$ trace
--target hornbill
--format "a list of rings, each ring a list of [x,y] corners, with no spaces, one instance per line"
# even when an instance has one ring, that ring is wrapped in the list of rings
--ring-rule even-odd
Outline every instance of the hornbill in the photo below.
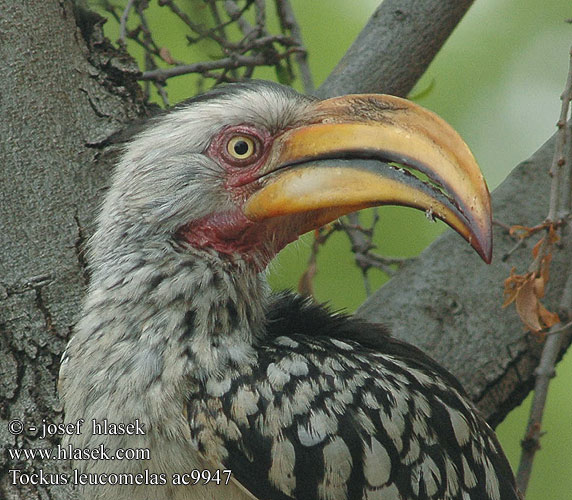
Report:
[[[106,197],[90,247],[91,280],[83,314],[62,358],[60,389],[67,422],[86,421],[81,433],[64,438],[69,450],[100,450],[102,455],[82,455],[73,464],[85,498],[145,500],[181,499],[413,499],[506,500],[518,498],[512,472],[495,436],[453,376],[417,348],[391,337],[384,327],[336,313],[291,293],[270,294],[263,272],[278,251],[301,234],[364,207],[388,204],[406,205],[430,212],[460,233],[487,262],[492,252],[490,200],[487,187],[468,147],[449,125],[432,113],[404,99],[382,95],[348,95],[320,101],[274,83],[255,81],[215,89],[180,105],[151,124],[126,148]],[[149,456],[138,455],[136,450],[149,450]]]

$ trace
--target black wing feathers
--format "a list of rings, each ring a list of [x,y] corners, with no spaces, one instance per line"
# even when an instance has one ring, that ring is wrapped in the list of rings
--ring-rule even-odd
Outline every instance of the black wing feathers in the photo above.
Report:
[[[455,378],[419,349],[391,337],[384,327],[339,314],[331,314],[327,309],[292,294],[277,295],[267,314],[266,335],[256,347],[256,364],[245,367],[233,366],[229,389],[221,394],[210,394],[205,384],[188,401],[188,414],[193,440],[204,455],[232,470],[232,476],[259,499],[296,500],[384,498],[415,500],[518,500],[512,473],[493,433],[475,411]]]
[[[392,337],[388,328],[382,324],[370,323],[361,319],[341,313],[332,313],[326,306],[314,303],[308,299],[289,292],[278,293],[274,302],[267,315],[268,323],[267,335],[274,337],[299,334],[311,337],[323,336],[343,340],[352,340],[369,349],[402,358],[407,359],[412,366],[427,369],[438,374],[460,393],[466,395],[464,389],[455,377],[424,352],[412,345]]]

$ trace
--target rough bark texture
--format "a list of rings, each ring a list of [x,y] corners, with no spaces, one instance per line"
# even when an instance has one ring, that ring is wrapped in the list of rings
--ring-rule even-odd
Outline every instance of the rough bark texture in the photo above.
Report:
[[[138,88],[133,76],[137,68],[113,54],[96,28],[97,17],[76,19],[71,2],[46,1],[24,2],[0,0],[0,73],[2,80],[0,134],[2,145],[0,151],[0,244],[3,252],[0,261],[0,446],[12,448],[53,448],[60,439],[41,440],[37,431],[14,436],[8,432],[8,421],[19,419],[29,426],[61,421],[61,407],[55,392],[60,357],[79,309],[84,286],[82,246],[111,168],[111,159],[103,160],[97,146],[123,123],[136,117],[141,108],[137,103]],[[67,463],[48,460],[29,462],[13,460],[3,448],[0,457],[0,499],[68,498],[68,490],[60,486],[12,484],[11,468],[29,472],[42,470],[45,475],[61,471]]]
[[[28,426],[61,421],[61,409],[55,392],[59,358],[77,315],[85,281],[82,249],[113,162],[113,155],[106,147],[106,138],[127,122],[143,114],[135,81],[134,67],[107,45],[98,29],[96,16],[76,16],[70,0],[37,0],[26,2],[0,0],[0,68],[1,82],[0,213],[0,446],[10,448],[53,448],[59,439],[40,440],[38,431],[15,436],[8,432],[7,423],[18,418]],[[487,269],[456,236],[445,236],[430,250],[366,303],[360,313],[372,319],[379,317],[379,304],[384,303],[383,321],[391,323],[397,334],[424,346],[462,379],[494,422],[529,388],[538,345],[527,340],[512,310],[500,311],[502,280],[512,265],[523,265],[530,249],[520,251],[506,264],[497,257],[509,243],[504,235],[498,234],[495,266]],[[403,95],[408,92],[471,3],[437,0],[422,2],[386,0],[320,92],[320,96],[379,90]],[[533,224],[544,219],[549,145],[533,158],[533,163],[520,167],[495,194],[496,216],[509,223]],[[13,485],[10,469],[55,473],[65,469],[65,462],[48,460],[25,463],[11,459],[4,448],[0,455],[0,499],[73,498],[73,492],[63,486]],[[569,244],[555,256],[548,304],[557,293],[571,260]],[[422,340],[414,336],[422,330],[411,326],[414,321],[424,325]],[[538,200],[526,207],[515,206],[517,200]],[[380,54],[387,62],[380,65]]]

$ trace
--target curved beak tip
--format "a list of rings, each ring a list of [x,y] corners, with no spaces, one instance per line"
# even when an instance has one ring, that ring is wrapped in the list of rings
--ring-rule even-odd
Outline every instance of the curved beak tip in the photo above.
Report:
[[[474,247],[477,252],[481,257],[486,264],[490,264],[492,262],[493,252],[493,237],[491,227],[489,224],[486,231],[486,234],[482,240],[478,241],[478,247],[476,246]]]
[[[478,242],[468,241],[474,249],[486,264],[490,264],[492,260],[492,251],[493,247],[491,238],[488,238],[481,242],[476,241]]]

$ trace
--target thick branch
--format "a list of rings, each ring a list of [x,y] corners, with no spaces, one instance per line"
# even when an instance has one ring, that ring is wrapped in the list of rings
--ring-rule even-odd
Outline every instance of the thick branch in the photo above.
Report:
[[[339,63],[316,93],[320,97],[328,97],[350,93],[381,92],[401,96],[407,95],[425,71],[437,53],[473,2],[473,0],[384,0],[376,10],[366,26]]]
[[[522,328],[516,312],[512,309],[501,309],[503,289],[503,277],[509,276],[511,267],[526,268],[530,262],[531,248],[536,240],[526,242],[503,261],[502,257],[514,246],[514,242],[503,228],[495,226],[495,248],[492,266],[485,265],[457,235],[450,230],[432,244],[418,259],[407,265],[389,282],[365,302],[357,314],[371,320],[387,324],[395,335],[419,346],[456,375],[491,423],[496,424],[523,399],[534,384],[534,371],[537,367],[542,345],[535,340]],[[510,224],[529,224],[535,221],[542,221],[549,203],[550,179],[548,172],[553,156],[555,141],[554,136],[528,160],[520,164],[493,194],[493,210],[495,217]],[[572,237],[568,234],[562,241],[562,245],[554,251],[549,288],[545,301],[548,308],[558,303],[568,275],[572,272]]]

